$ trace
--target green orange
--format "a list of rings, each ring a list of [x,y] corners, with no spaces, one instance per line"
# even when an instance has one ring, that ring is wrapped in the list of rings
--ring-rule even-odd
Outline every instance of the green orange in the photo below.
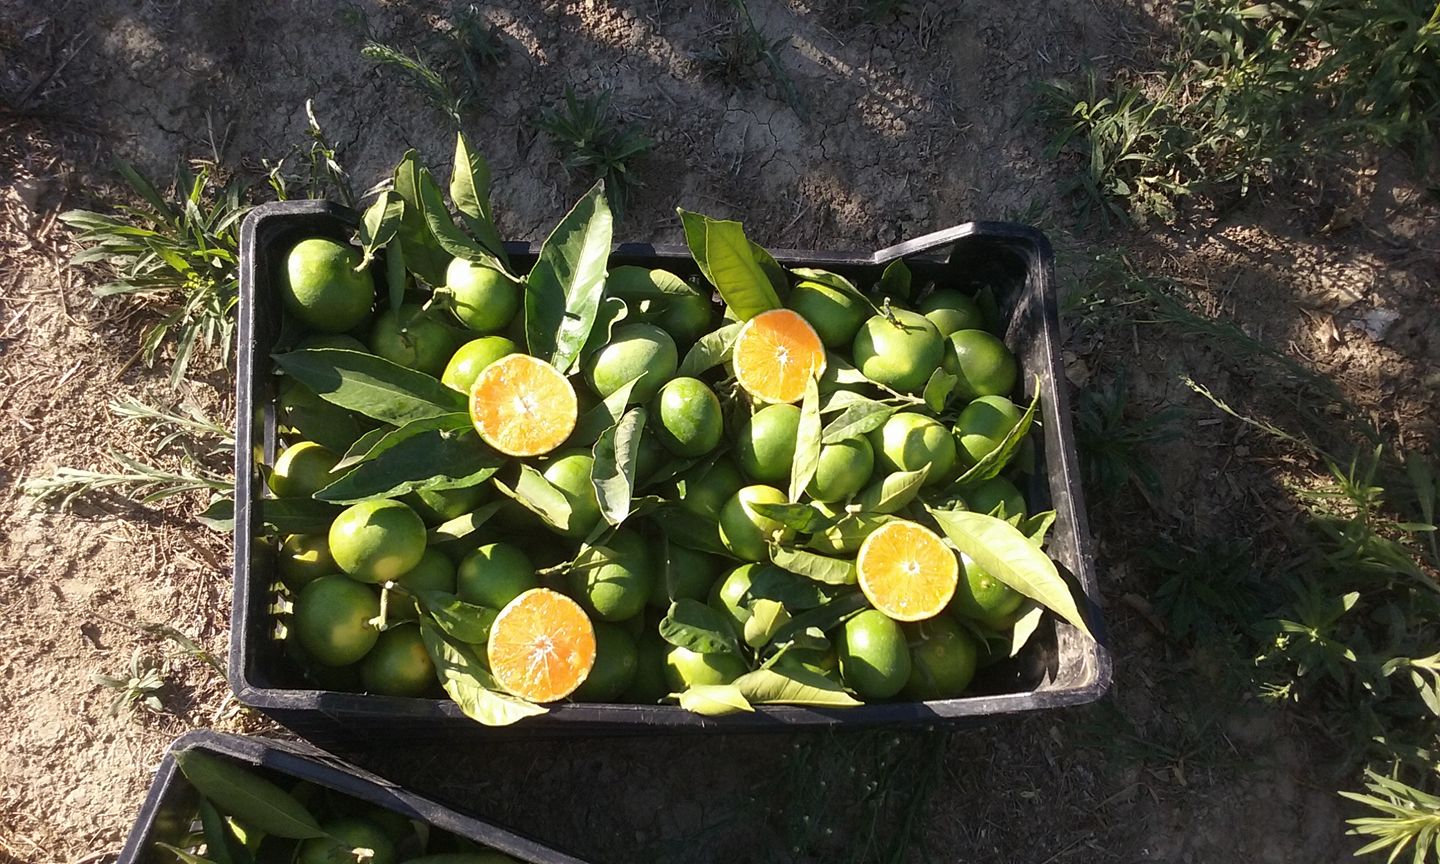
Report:
[[[441,375],[455,349],[455,336],[449,327],[418,305],[405,304],[399,310],[387,309],[376,317],[370,330],[369,347],[376,355],[402,366],[436,377]]]
[[[963,409],[957,419],[954,430],[959,446],[959,454],[962,464],[971,466],[999,447],[1003,440],[1022,418],[1023,412],[1005,396],[991,395],[978,397]]]
[[[918,313],[900,309],[890,309],[888,315],[875,315],[862,324],[851,345],[855,366],[870,380],[898,391],[914,393],[921,390],[942,361],[944,344],[939,332],[931,321]]]
[[[661,443],[675,456],[690,458],[702,456],[714,450],[723,436],[723,412],[719,401],[714,392],[703,382],[693,377],[679,377],[666,382],[657,395],[651,408],[652,426]]]
[[[369,271],[355,271],[361,260],[359,249],[329,238],[313,237],[299,241],[288,253],[281,281],[281,296],[286,309],[308,328],[329,333],[342,333],[358,326],[368,315],[374,299],[374,287]]]
[[[557,456],[546,465],[542,476],[563,495],[569,510],[567,522],[557,527],[564,536],[579,538],[587,536],[602,518],[595,489],[592,479],[594,459],[590,453],[583,451],[570,451]]]
[[[941,336],[947,338],[953,333],[960,330],[984,328],[984,316],[977,303],[968,295],[953,289],[938,289],[925,298],[920,304],[918,310],[935,325]]]
[[[332,471],[340,458],[337,454],[315,442],[300,441],[284,450],[277,459],[267,479],[271,490],[279,497],[309,497],[338,478]]]
[[[655,573],[647,543],[640,535],[623,530],[615,533],[604,545],[582,549],[575,566],[568,574],[569,593],[593,616],[605,621],[623,621],[634,617],[644,609],[651,592]]]
[[[458,596],[465,602],[499,610],[526,591],[540,586],[531,559],[518,547],[503,541],[484,545],[460,561],[456,575]]]
[[[666,331],[652,324],[635,323],[622,325],[614,329],[610,342],[590,356],[584,364],[585,377],[595,394],[604,399],[632,380],[637,381],[630,393],[629,403],[647,403],[653,398],[663,384],[676,373],[678,353],[674,340]]]
[[[749,418],[742,427],[736,440],[735,455],[740,466],[752,480],[765,483],[781,483],[787,481],[790,475],[795,452],[797,432],[801,411],[795,404],[768,404]]]
[[[398,578],[421,561],[426,545],[426,528],[418,514],[401,501],[382,499],[357,503],[342,511],[331,525],[328,536],[329,550],[340,569],[354,579],[363,582],[379,583]]]
[[[738,558],[748,561],[763,561],[769,559],[768,542],[773,538],[786,539],[792,532],[783,523],[760,514],[754,510],[754,505],[764,503],[773,504],[786,503],[785,493],[774,487],[762,485],[751,485],[738,490],[722,510],[719,521],[720,535],[723,544]]]
[[[395,626],[381,633],[375,645],[365,656],[361,664],[362,680],[367,692],[393,696],[420,696],[433,689],[436,683],[435,668],[422,640],[418,624],[408,623]]]
[[[875,450],[880,470],[887,473],[898,471],[916,471],[928,466],[925,485],[933,486],[947,481],[956,460],[956,445],[951,432],[933,418],[914,412],[900,412],[890,417],[881,427],[870,434],[870,441]]]
[[[887,699],[898,694],[910,678],[912,666],[907,641],[899,623],[873,609],[867,609],[847,621],[840,632],[837,654],[841,678],[845,684],[863,699]]]
[[[953,620],[944,616],[904,627],[910,635],[911,672],[902,692],[908,697],[920,701],[955,698],[961,696],[969,685],[976,671],[979,650],[975,638]]]
[[[594,625],[596,648],[595,662],[584,682],[572,694],[573,698],[580,701],[609,702],[617,700],[630,686],[635,678],[638,655],[636,641],[623,626],[597,620]]]
[[[319,577],[307,584],[294,599],[291,622],[294,638],[314,661],[325,666],[344,666],[360,660],[376,643],[380,633],[372,621],[380,614],[379,596],[373,588],[339,575]]]
[[[952,395],[961,400],[972,400],[980,396],[1010,394],[1015,388],[1018,377],[1018,365],[1014,356],[1001,340],[987,331],[979,329],[958,330],[950,335],[945,346],[944,368],[959,378]]]
[[[825,347],[831,349],[848,347],[861,325],[871,313],[870,307],[859,296],[818,282],[802,281],[791,290],[787,305],[806,319],[816,331]]]
[[[440,377],[446,386],[468,395],[477,377],[484,368],[496,360],[519,351],[517,344],[504,336],[483,336],[467,342],[460,346],[449,359]]]
[[[822,502],[836,502],[851,497],[862,489],[869,480],[874,468],[875,460],[874,449],[866,438],[856,437],[825,445],[821,448],[815,474],[806,490],[814,500]]]
[[[472,331],[480,333],[492,333],[506,327],[516,315],[520,307],[522,288],[518,283],[499,271],[479,263],[456,258],[447,267],[445,287],[450,307],[459,321]]]

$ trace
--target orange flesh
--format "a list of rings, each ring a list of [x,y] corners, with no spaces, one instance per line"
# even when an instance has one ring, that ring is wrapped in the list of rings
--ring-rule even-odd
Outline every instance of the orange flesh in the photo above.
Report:
[[[527,355],[513,354],[490,363],[477,378],[471,392],[470,413],[475,428],[485,442],[505,455],[521,457],[541,455],[552,451],[561,445],[573,431],[578,413],[577,399],[571,383],[556,369],[543,361]]]
[[[732,357],[737,382],[753,397],[762,401],[776,403],[793,403],[803,396],[807,379],[820,377],[825,367],[825,356],[823,344],[811,325],[796,312],[786,309],[765,311],[746,322],[734,343]]]
[[[885,524],[866,538],[857,555],[858,580],[862,591],[876,609],[893,619],[901,621],[916,621],[930,618],[944,610],[952,598],[957,586],[959,569],[956,553],[946,546],[938,535],[917,523],[902,520]]]
[[[487,651],[492,673],[499,684],[512,694],[539,703],[552,702],[566,697],[583,683],[594,664],[596,645],[593,626],[581,607],[572,599],[549,589],[537,588],[524,592],[502,610],[492,626]]]

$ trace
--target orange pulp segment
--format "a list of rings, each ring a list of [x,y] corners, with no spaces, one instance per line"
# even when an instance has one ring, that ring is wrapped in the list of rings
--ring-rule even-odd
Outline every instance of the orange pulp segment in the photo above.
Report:
[[[477,377],[470,394],[470,417],[482,440],[503,454],[518,457],[536,456],[551,452],[562,444],[573,431],[578,415],[578,403],[573,387],[565,376],[545,361],[525,354],[512,354],[490,363]]]
[[[955,593],[959,572],[957,556],[936,533],[913,521],[897,520],[883,525],[868,536],[860,547],[856,560],[858,579],[862,591],[876,609],[891,618],[900,621],[919,621],[935,616],[945,609]]]
[[[569,597],[549,589],[535,588],[523,592],[502,609],[492,625],[487,644],[487,655],[494,678],[508,692],[537,703],[553,702],[569,695],[585,681],[595,662],[596,640],[592,623],[578,603]]]
[[[803,397],[807,380],[820,377],[825,368],[825,354],[823,344],[813,327],[798,313],[788,309],[776,309],[760,313],[745,323],[738,334],[732,349],[732,362],[737,381],[745,391],[757,400],[773,403],[794,403]]]

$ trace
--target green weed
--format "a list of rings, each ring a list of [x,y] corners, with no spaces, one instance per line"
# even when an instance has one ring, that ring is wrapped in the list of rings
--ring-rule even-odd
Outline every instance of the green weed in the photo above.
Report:
[[[315,114],[312,100],[307,99],[305,104],[308,127],[306,134],[310,142],[308,147],[295,147],[306,164],[306,174],[299,180],[305,184],[304,196],[311,199],[337,199],[347,207],[355,208],[358,200],[347,173],[340,162],[338,148],[324,131]],[[291,188],[291,180],[284,171],[288,156],[274,162],[264,160],[269,184],[278,200],[290,200],[295,196]]]
[[[127,671],[115,676],[96,673],[90,677],[93,683],[115,691],[110,704],[111,717],[117,716],[123,711],[132,713],[140,707],[157,714],[163,710],[163,706],[157,694],[166,684],[159,667],[138,648],[132,654]]]
[[[417,92],[437,110],[449,117],[458,127],[462,113],[477,103],[477,95],[474,89],[467,87],[456,93],[447,79],[417,48],[412,55],[393,46],[369,40],[361,49],[361,55],[380,68],[395,73],[407,87]]]
[[[566,172],[577,171],[590,180],[604,180],[612,208],[621,216],[635,187],[639,185],[631,171],[631,162],[651,150],[654,142],[637,129],[620,122],[610,110],[610,91],[601,91],[587,98],[578,98],[572,89],[567,88],[563,106],[544,110],[536,123],[561,153]]]
[[[804,119],[807,114],[807,107],[794,81],[780,60],[780,54],[789,43],[789,36],[769,40],[759,30],[744,0],[730,0],[730,4],[736,15],[734,23],[714,45],[698,57],[710,75],[732,86],[759,80],[759,70],[766,70],[779,89],[784,100],[798,116]]]
[[[1440,859],[1440,798],[1405,783],[1395,776],[1384,776],[1372,770],[1366,770],[1365,788],[1369,794],[1341,791],[1343,797],[1367,806],[1380,815],[1348,819],[1350,835],[1374,838],[1354,854],[1360,855],[1387,851],[1389,861],[1394,861],[1409,848],[1412,852],[1411,862],[1421,864],[1431,860],[1431,852]]]
[[[1249,539],[1207,539],[1191,545],[1162,539],[1156,545],[1146,548],[1142,554],[1159,575],[1158,587],[1153,592],[1154,607],[1166,624],[1168,632],[1178,639],[1241,632],[1257,620],[1262,610],[1255,575],[1257,569],[1253,544]]]
[[[1127,377],[1123,372],[1103,388],[1081,391],[1076,422],[1076,431],[1086,477],[1092,491],[1102,497],[1113,497],[1129,484],[1134,484],[1144,492],[1157,496],[1163,492],[1151,447],[1176,439],[1180,433],[1175,425],[1183,413],[1175,406],[1147,413],[1132,411]]]

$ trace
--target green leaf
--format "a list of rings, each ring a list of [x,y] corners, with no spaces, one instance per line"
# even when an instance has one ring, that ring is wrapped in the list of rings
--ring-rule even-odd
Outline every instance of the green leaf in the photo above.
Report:
[[[742,712],[753,712],[753,708],[734,684],[719,684],[717,685],[696,685],[678,694],[670,694],[677,697],[680,707],[691,712],[707,716],[722,716]]]
[[[600,301],[590,335],[579,356],[583,361],[612,341],[614,328],[629,316],[629,308],[625,300],[611,296],[603,296]]]
[[[1045,606],[1094,639],[1081,615],[1069,588],[1052,561],[1015,527],[1004,521],[984,514],[930,510],[931,514],[950,541],[996,579]]]
[[[310,388],[328,402],[395,426],[403,426],[411,421],[466,411],[467,407],[464,395],[441,384],[437,379],[365,352],[327,348],[302,350],[274,356],[274,360],[282,370]]]
[[[381,193],[374,203],[366,210],[357,229],[357,236],[362,252],[362,259],[356,270],[365,270],[373,260],[377,251],[388,244],[397,233],[402,219],[404,204],[403,199],[393,191],[388,190]]]
[[[548,709],[501,691],[497,683],[471,650],[448,639],[438,627],[427,619],[421,618],[420,625],[422,639],[435,667],[437,676],[445,691],[467,716],[487,726],[506,726],[530,716],[547,713]]]
[[[411,491],[470,488],[487,480],[506,464],[506,459],[486,446],[472,428],[459,430],[430,430],[405,438],[376,457],[361,464],[315,494],[318,500],[347,504],[378,498],[393,498]]]
[[[773,564],[785,570],[825,584],[834,585],[851,585],[858,581],[854,562],[850,560],[833,558],[804,550],[779,546],[771,547],[771,560]]]
[[[824,428],[821,435],[821,444],[833,444],[863,435],[881,427],[899,408],[894,406],[861,397],[860,399],[849,403],[840,414],[831,420]]]
[[[908,300],[912,292],[912,278],[910,270],[903,259],[896,259],[886,267],[877,285],[878,293],[902,300]]]
[[[509,262],[502,241],[494,224],[489,198],[491,181],[489,166],[479,154],[471,149],[463,132],[458,132],[449,188],[450,197],[466,226],[481,245],[508,268]]]
[[[438,591],[421,591],[416,594],[423,609],[445,634],[464,643],[484,646],[487,642],[490,630],[498,614],[496,610],[464,602],[454,594]]]
[[[747,594],[753,598],[777,601],[791,613],[819,607],[830,600],[830,595],[818,582],[775,566],[763,565],[751,571],[751,583]]]
[[[758,514],[780,522],[797,533],[810,534],[826,530],[838,522],[838,517],[826,516],[811,504],[795,503],[757,503],[749,506]]]
[[[564,218],[542,245],[538,259],[527,280],[525,296],[525,327],[529,353],[547,360],[564,374],[570,372],[590,334],[604,288],[607,262],[612,243],[612,216],[605,197],[603,181],[598,181]]]
[[[963,473],[952,486],[956,491],[976,485],[999,475],[1019,450],[1029,432],[1040,403],[1040,384],[1037,379],[1035,393],[1029,406],[1020,419],[996,448]]]
[[[1056,518],[1056,511],[1052,510],[1032,515],[1020,521],[1016,527],[1038,548],[1043,548],[1046,537]]]
[[[870,298],[847,278],[832,272],[818,269],[806,268],[790,268],[791,273],[803,280],[820,284],[841,292],[861,301],[869,308],[872,314],[880,314],[880,310],[875,305]]]
[[[825,377],[841,385],[872,384],[853,364],[836,352],[826,352],[826,370]]]
[[[588,410],[578,419],[575,429],[567,440],[567,445],[582,445],[595,443],[605,431],[614,427],[623,415],[633,389],[644,373],[624,384],[598,404]]]
[[[374,459],[407,439],[426,432],[443,431],[461,431],[471,428],[472,422],[468,413],[456,412],[412,421],[400,427],[384,426],[368,432],[356,441],[332,471],[340,471]]]
[[[443,285],[450,257],[436,242],[427,222],[419,188],[420,168],[416,151],[412,149],[405,153],[395,171],[393,184],[395,192],[405,203],[397,234],[404,248],[404,259],[407,269],[430,286]]]
[[[708,218],[702,215],[677,208],[677,212],[680,217],[687,245],[702,275],[710,284],[714,285],[715,281],[711,274],[707,255],[706,242]]]
[[[789,489],[789,497],[792,502],[799,501],[818,468],[821,444],[821,420],[819,407],[820,401],[817,381],[812,376],[806,382],[797,429],[794,455],[792,461]]]
[[[824,707],[848,707],[864,704],[845,692],[841,685],[824,676],[799,667],[791,667],[782,672],[772,668],[755,670],[739,677],[733,684],[747,700],[755,704],[788,704]]]
[[[649,517],[674,544],[695,550],[725,556],[731,555],[720,539],[716,522],[681,506],[670,506],[658,510]]]
[[[513,490],[497,480],[493,483],[499,490],[538,516],[552,527],[563,531],[568,528],[572,513],[568,500],[563,492],[554,486],[538,471],[529,465],[520,464],[518,480]]]
[[[211,501],[204,511],[196,515],[196,520],[206,527],[219,532],[225,533],[234,531],[234,499],[229,497],[218,497]]]
[[[280,534],[317,534],[327,532],[341,508],[333,504],[311,498],[261,498],[256,502],[262,523]]]
[[[659,634],[669,643],[701,654],[728,653],[741,655],[736,636],[730,623],[722,613],[703,603],[689,598],[683,598],[674,602],[659,626]]]
[[[326,836],[317,821],[302,804],[278,786],[255,773],[234,763],[195,749],[175,751],[173,758],[188,781],[221,811],[268,835],[292,839],[304,839]]]
[[[460,540],[472,534],[487,522],[503,505],[504,501],[492,501],[471,512],[447,521],[429,530],[427,534],[427,544],[438,544]]]
[[[642,432],[648,415],[644,407],[636,407],[626,412],[615,426],[600,436],[593,450],[592,483],[601,512],[607,522],[617,526],[629,517]]]
[[[938,413],[943,412],[954,389],[959,380],[957,376],[950,373],[941,368],[937,368],[927,382],[923,390],[922,397],[928,408],[932,411]]]
[[[679,367],[677,376],[696,377],[705,372],[728,361],[736,338],[743,324],[735,322],[723,326],[704,335],[690,348]]]
[[[857,501],[864,513],[893,514],[902,509],[915,499],[928,475],[930,466],[926,465],[916,471],[892,473],[863,490]]]
[[[764,311],[779,308],[781,304],[770,278],[757,260],[755,252],[740,223],[727,220],[715,220],[703,217],[699,232],[694,231],[695,223],[684,211],[680,211],[692,253],[703,274],[715,287],[738,321],[744,321]]]
[[[155,846],[163,849],[173,854],[184,864],[223,864],[223,862],[216,861],[206,857],[200,856],[178,847],[162,841],[155,841]]]
[[[398,309],[402,306],[407,286],[407,278],[406,259],[404,251],[404,243],[398,235],[391,239],[386,248],[386,284],[390,309]]]
[[[785,270],[767,249],[751,241],[749,245],[755,261],[767,278],[771,286],[779,297],[785,296],[789,290],[789,281]]]
[[[1043,607],[1027,599],[1022,607],[1023,611],[1016,620],[1009,635],[1008,657],[1016,657],[1034,634],[1045,611]]]
[[[841,594],[823,605],[797,614],[771,638],[772,644],[778,645],[794,640],[812,628],[824,633],[869,607],[869,602],[858,589]]]
[[[639,303],[643,301],[656,301],[663,302],[677,296],[702,296],[701,292],[688,284],[679,276],[666,270],[624,265],[610,270],[605,281],[605,294],[632,303]]]
[[[211,802],[202,797],[198,803],[198,811],[209,857],[217,864],[238,864],[230,843],[230,832],[223,817]]]
[[[514,275],[510,273],[505,264],[489,250],[460,230],[456,225],[446,205],[438,185],[428,170],[422,168],[416,181],[426,224],[436,243],[449,255],[491,268],[513,279]]]

